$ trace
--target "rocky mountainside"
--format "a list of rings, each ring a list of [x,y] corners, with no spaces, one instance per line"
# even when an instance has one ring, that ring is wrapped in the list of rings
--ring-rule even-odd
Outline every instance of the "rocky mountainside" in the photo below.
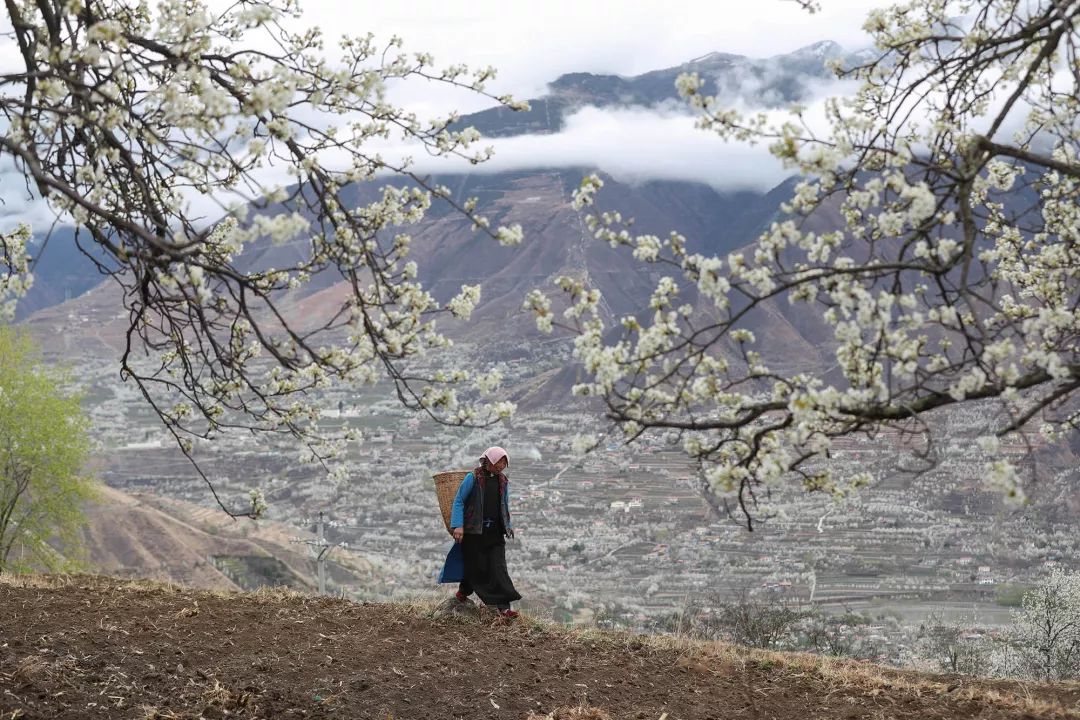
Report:
[[[423,223],[410,229],[421,280],[441,303],[453,297],[463,284],[481,284],[482,298],[469,323],[446,321],[441,325],[458,343],[462,352],[472,354],[481,339],[485,360],[545,362],[555,371],[543,378],[544,390],[534,385],[513,390],[516,399],[531,405],[563,401],[576,376],[571,368],[553,369],[568,357],[569,339],[556,340],[537,331],[532,316],[521,309],[524,296],[535,287],[557,294],[553,279],[564,274],[584,277],[603,292],[606,320],[643,311],[663,269],[637,262],[625,248],[615,249],[593,239],[584,224],[584,213],[571,207],[571,193],[580,183],[583,171],[554,170],[433,178],[464,197],[477,196],[493,221],[522,224],[527,239],[518,247],[505,248],[476,233],[458,214],[435,208]],[[683,234],[696,251],[725,254],[749,243],[779,212],[779,204],[790,196],[786,185],[764,195],[748,191],[721,192],[704,185],[686,182],[656,181],[631,185],[606,177],[603,205],[635,219],[634,230],[665,236],[674,229]],[[116,284],[108,281],[71,300],[39,309],[24,319],[51,357],[80,365],[102,365],[115,361],[122,350],[127,322]],[[281,301],[284,311],[302,326],[335,314],[350,292],[348,283],[328,271]],[[795,327],[780,310],[765,310],[757,320],[768,328],[760,334],[764,349],[803,361],[819,355],[817,339],[803,337],[807,327]],[[249,248],[240,262],[247,267],[286,267],[307,252],[303,242],[280,245],[264,243]]]

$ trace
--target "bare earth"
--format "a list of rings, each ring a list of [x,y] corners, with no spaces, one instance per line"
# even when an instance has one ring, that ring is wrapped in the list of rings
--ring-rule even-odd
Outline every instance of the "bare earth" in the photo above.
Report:
[[[239,586],[207,560],[211,556],[260,557],[276,559],[298,586],[313,590],[316,585],[306,547],[292,542],[296,536],[313,537],[289,526],[267,521],[256,523],[234,521],[222,512],[147,493],[129,494],[101,484],[98,499],[86,508],[88,522],[81,532],[81,544],[87,565],[113,576],[151,579],[211,590],[240,590]],[[335,566],[344,579],[353,582],[377,582],[371,565],[350,551],[339,549],[335,553]]]
[[[809,720],[816,718],[1080,718],[1080,686],[979,682],[888,670],[870,665],[825,660],[809,656],[752,652],[724,645],[596,632],[575,632],[528,620],[505,624],[489,619],[431,618],[430,607],[362,604],[283,592],[217,593],[147,583],[81,576],[70,578],[7,578],[0,580],[0,718],[276,718],[481,719],[571,718],[676,720],[750,718]]]

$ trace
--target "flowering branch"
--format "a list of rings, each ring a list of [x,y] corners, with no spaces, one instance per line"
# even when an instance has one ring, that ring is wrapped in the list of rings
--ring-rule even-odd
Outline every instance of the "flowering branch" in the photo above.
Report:
[[[24,67],[0,77],[0,111],[5,119],[0,148],[62,219],[77,226],[77,239],[104,247],[111,261],[99,264],[121,290],[130,321],[120,362],[122,378],[133,382],[190,458],[193,438],[210,438],[231,427],[291,436],[303,442],[319,462],[330,458],[311,394],[332,384],[361,385],[389,378],[403,404],[448,424],[488,424],[513,411],[508,403],[479,408],[458,399],[455,388],[469,376],[419,372],[414,366],[425,353],[451,344],[436,328],[435,319],[446,312],[466,319],[478,299],[478,288],[468,288],[444,309],[418,282],[408,231],[435,201],[448,204],[491,239],[507,245],[521,241],[520,227],[491,227],[473,199],[459,200],[411,170],[409,160],[387,161],[371,145],[393,140],[438,156],[454,156],[478,164],[491,156],[474,128],[458,128],[455,114],[426,123],[386,100],[389,85],[410,80],[441,83],[484,95],[513,110],[527,107],[508,96],[493,96],[485,88],[495,71],[454,66],[437,70],[430,55],[404,53],[398,38],[379,48],[371,37],[343,38],[330,54],[319,31],[289,29],[302,15],[293,0],[240,0],[219,11],[198,0],[167,0],[150,13],[142,3],[89,0],[4,1]],[[289,294],[326,272],[351,290],[327,317],[292,317],[287,307]],[[25,292],[28,278],[24,249],[29,230],[16,230],[0,243],[0,300]],[[254,265],[251,252],[284,242],[300,249],[300,259],[281,269]],[[357,186],[378,178],[390,180],[375,193]],[[219,207],[225,219],[208,218],[203,207]]]
[[[1074,397],[1080,380],[1080,129],[1076,121],[1080,98],[1080,3],[1048,0],[1022,5],[1011,0],[907,2],[869,13],[865,27],[876,39],[877,58],[855,68],[834,67],[839,75],[859,83],[852,97],[831,99],[825,106],[828,133],[815,133],[800,107],[786,123],[733,110],[700,93],[702,82],[695,76],[680,77],[677,88],[700,113],[699,126],[729,141],[767,143],[771,154],[802,178],[781,216],[752,245],[724,257],[691,253],[681,236],[634,235],[619,213],[595,212],[586,219],[595,239],[631,249],[636,259],[668,269],[643,312],[621,319],[622,335],[614,340],[598,311],[599,293],[567,278],[561,286],[570,304],[564,324],[576,334],[575,353],[592,377],[575,392],[602,399],[608,416],[631,439],[648,429],[667,432],[699,463],[706,495],[729,510],[734,503],[751,529],[760,509],[759,494],[793,478],[805,489],[843,497],[872,480],[864,470],[845,475],[830,459],[834,439],[858,433],[917,432],[934,442],[924,415],[948,405],[993,399],[1003,410],[986,442],[988,480],[1017,503],[1025,498],[1015,466],[997,456],[997,438],[1038,427],[1047,439],[1077,431],[1080,420]],[[772,314],[788,314],[826,329],[819,339],[836,362],[834,371],[755,350]],[[544,331],[555,327],[550,300],[536,292],[526,302]],[[581,208],[593,206],[602,183],[596,176],[585,179],[575,199]]]

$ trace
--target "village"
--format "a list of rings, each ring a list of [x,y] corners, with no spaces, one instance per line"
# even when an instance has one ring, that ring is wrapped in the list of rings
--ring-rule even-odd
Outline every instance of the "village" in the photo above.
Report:
[[[262,490],[269,505],[268,517],[310,531],[319,512],[329,519],[328,537],[373,562],[381,571],[377,586],[333,586],[333,591],[360,599],[397,599],[437,592],[435,580],[450,543],[438,511],[430,476],[444,470],[472,468],[481,449],[496,442],[511,450],[511,495],[516,534],[507,554],[529,608],[568,623],[591,625],[599,621],[640,630],[692,603],[746,589],[770,593],[793,604],[894,615],[902,626],[917,623],[936,610],[991,626],[1007,623],[1018,592],[1052,564],[1080,561],[1080,543],[1066,517],[1014,511],[982,483],[972,445],[959,435],[943,449],[935,466],[916,473],[906,437],[849,438],[838,444],[832,462],[873,472],[877,482],[843,502],[784,486],[773,489],[765,511],[769,516],[750,533],[737,512],[728,517],[705,502],[696,468],[679,447],[650,436],[628,446],[613,435],[583,457],[570,449],[576,432],[604,430],[588,413],[545,411],[518,414],[509,426],[475,429],[442,426],[403,410],[379,387],[358,395],[327,395],[323,420],[329,431],[346,423],[361,430],[363,440],[349,449],[344,479],[330,481],[324,469],[302,461],[295,447],[247,437],[196,445],[194,454],[221,496],[241,503],[251,489]],[[154,426],[150,411],[126,388],[102,377],[92,381],[101,401],[92,407],[104,441],[100,478],[119,489],[149,491],[203,505],[213,502],[204,482]],[[977,407],[943,416],[943,425],[968,430],[979,423]],[[1009,449],[1019,458],[1028,450],[1020,446]],[[1052,492],[1056,480],[1049,477],[1043,490]]]

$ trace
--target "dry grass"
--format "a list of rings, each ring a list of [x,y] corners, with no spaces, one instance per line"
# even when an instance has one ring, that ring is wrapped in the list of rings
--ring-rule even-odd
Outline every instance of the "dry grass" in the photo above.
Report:
[[[51,678],[53,674],[51,664],[43,658],[39,656],[27,656],[17,664],[14,671],[14,679],[18,681],[30,683],[40,678]]]
[[[230,711],[252,705],[254,697],[249,691],[234,692],[215,679],[212,685],[203,692],[202,698],[206,705]]]
[[[44,681],[67,681],[74,674],[78,673],[78,667],[73,658],[66,657],[49,660],[41,655],[30,655],[17,662],[10,677],[16,682],[32,684]]]
[[[1058,683],[1052,686],[1040,683],[1015,680],[1004,681],[986,678],[939,676],[877,665],[869,662],[825,657],[807,653],[764,651],[717,642],[691,642],[681,662],[699,662],[707,667],[745,669],[751,665],[760,670],[774,671],[779,679],[797,674],[807,674],[820,679],[830,686],[868,697],[876,697],[885,693],[905,694],[920,697],[947,697],[955,701],[973,700],[1021,713],[1038,715],[1064,712],[1066,717],[1080,718],[1080,707],[1073,709],[1035,696],[1039,690],[1070,688],[1080,690],[1080,682]]]
[[[26,574],[16,574],[6,573],[0,575],[0,584],[21,588],[34,588],[49,589],[66,586],[70,584],[70,576],[66,575],[48,575]]]
[[[218,711],[213,716],[222,716],[227,717],[242,709],[250,709],[257,712],[257,708],[253,702],[254,697],[250,692],[244,691],[236,692],[224,686],[219,681],[214,680],[212,685],[207,687],[201,694],[202,711],[193,715],[202,718],[207,709],[212,708]],[[192,713],[178,714],[172,710],[149,705],[143,705],[138,708],[140,720],[180,720],[186,718],[193,717]]]
[[[185,593],[196,594],[204,592],[186,587],[167,580],[125,579],[86,574],[59,574],[0,574],[0,584],[18,588],[45,589],[81,588],[85,587],[106,589],[111,592],[120,591],[167,593]]]

